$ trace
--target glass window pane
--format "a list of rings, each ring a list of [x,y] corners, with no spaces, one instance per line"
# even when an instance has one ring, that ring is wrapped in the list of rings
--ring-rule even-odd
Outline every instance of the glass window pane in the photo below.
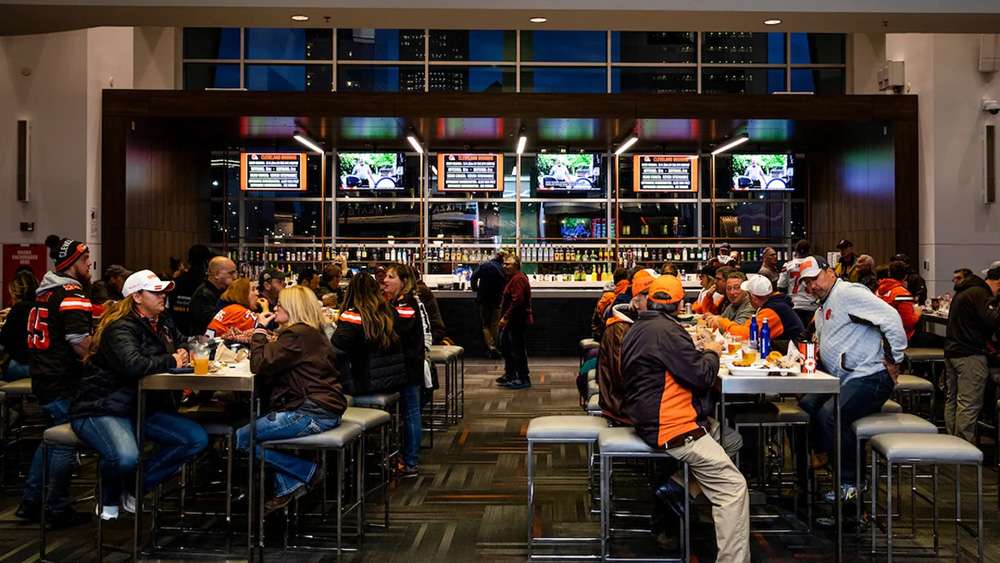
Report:
[[[184,90],[202,90],[208,88],[240,88],[240,69],[239,64],[190,63],[189,63],[184,63]]]
[[[248,90],[271,91],[330,91],[332,84],[332,65],[246,65],[246,86]]]
[[[332,60],[332,29],[295,29],[273,28],[248,28],[246,32],[246,59],[288,60]]]
[[[552,93],[599,93],[607,91],[606,78],[606,69],[601,67],[587,68],[561,68],[541,67],[535,68],[523,67],[521,77],[521,92]]]
[[[620,234],[622,238],[664,238],[697,237],[695,221],[697,205],[686,203],[679,204],[627,201],[621,202],[619,208]]]
[[[790,239],[793,243],[799,240],[806,238],[806,204],[801,202],[792,202],[791,207]]]
[[[262,242],[266,235],[269,240],[282,239],[309,239],[320,236],[320,227],[321,203],[314,202],[256,200],[246,203],[247,211],[245,215],[246,227],[245,240],[249,242]]]
[[[424,92],[424,70],[422,66],[373,66],[339,65],[337,87],[338,91],[387,92]]]
[[[785,64],[785,34],[781,33],[714,32],[703,32],[702,57],[703,63],[716,64]]]
[[[516,32],[499,30],[430,30],[429,56],[431,61],[514,61],[516,48]]]
[[[606,62],[606,33],[601,31],[521,31],[521,61],[549,62]]]
[[[398,61],[424,60],[424,30],[361,29],[337,29],[338,58],[346,60],[370,60]]]
[[[447,242],[475,242],[488,243],[515,238],[516,217],[514,203],[494,201],[482,201],[478,202],[446,203],[430,203],[429,208],[429,237],[435,240],[442,239]]]
[[[434,92],[514,92],[516,88],[514,67],[487,66],[483,67],[447,66],[431,66],[429,73],[429,91]]]
[[[717,237],[724,239],[729,238],[748,238],[781,239],[786,237],[785,224],[786,220],[784,203],[778,202],[755,201],[726,204],[718,204],[716,208],[716,229]]]
[[[365,203],[345,202],[338,202],[336,226],[338,238],[375,238],[384,242],[386,236],[391,235],[398,237],[413,238],[419,236],[420,202],[396,202],[386,201]]]
[[[692,32],[612,32],[612,62],[690,63],[695,63],[697,58],[696,47],[696,33]]]
[[[210,230],[210,242],[214,244],[221,244],[225,241],[230,242],[237,242],[239,229],[238,206],[237,202],[231,200],[225,202],[220,199],[216,200],[212,200],[210,204],[211,221]]]
[[[791,79],[792,91],[801,92],[811,92],[824,95],[845,95],[845,71],[841,69],[793,69],[791,73]]]
[[[785,90],[785,69],[717,68],[703,68],[702,93],[717,94],[767,94]]]
[[[790,37],[791,64],[844,64],[846,60],[846,36],[842,34],[828,33],[792,33]]]
[[[522,203],[521,232],[523,238],[532,239],[542,238],[554,240],[592,242],[596,239],[607,239],[607,224],[606,202],[568,202]]]
[[[611,89],[612,93],[629,92],[683,93],[697,93],[697,71],[693,68],[689,69],[679,68],[650,68],[628,67],[626,68],[612,68],[612,84]]]
[[[183,58],[188,59],[240,59],[240,28],[183,28]]]

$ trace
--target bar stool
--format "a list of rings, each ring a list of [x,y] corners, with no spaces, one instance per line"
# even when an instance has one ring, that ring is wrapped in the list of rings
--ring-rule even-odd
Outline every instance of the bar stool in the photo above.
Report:
[[[452,388],[453,392],[452,396],[454,400],[454,408],[453,412],[458,419],[464,419],[464,377],[465,373],[464,354],[464,347],[456,345],[442,345],[453,354],[454,367],[452,372],[453,376]]]
[[[545,416],[532,419],[529,423],[527,431],[527,469],[528,491],[528,536],[529,558],[534,558],[534,548],[536,544],[584,543],[601,541],[599,537],[590,538],[548,537],[533,537],[535,484],[534,477],[534,448],[536,444],[586,444],[588,453],[588,490],[593,486],[593,453],[600,433],[608,428],[607,423],[602,419],[589,416],[569,416]],[[596,554],[584,556],[572,556],[576,558],[597,558]]]
[[[956,531],[956,557],[960,557],[959,531],[960,527],[972,534],[972,530],[961,520],[961,465],[974,465],[977,471],[977,527],[976,534],[978,560],[983,562],[983,542],[982,451],[959,437],[940,434],[911,434],[887,433],[875,436],[871,441],[872,453],[872,481],[877,487],[878,479],[879,458],[886,460],[887,478],[886,512],[887,516],[887,559],[891,563],[893,556],[892,515],[892,465],[897,464],[933,464],[933,491],[931,500],[933,508],[933,534],[935,554],[939,554],[939,543],[937,509],[938,465],[955,465],[956,515],[955,521]],[[877,526],[876,510],[877,491],[872,491],[872,513]],[[876,554],[876,526],[872,526],[872,554]]]
[[[924,417],[932,421],[936,406],[934,385],[928,380],[918,376],[910,374],[899,374],[893,393],[893,394],[901,403],[905,403],[909,412],[915,413],[918,400],[922,397],[929,397],[929,416]]]
[[[434,365],[440,365],[444,366],[445,394],[443,403],[434,402],[434,406],[443,407],[442,427],[449,425],[458,420],[458,404],[457,395],[459,383],[459,367],[460,359],[464,364],[464,349],[458,346],[432,345],[427,356]],[[432,419],[437,419],[437,415],[432,413]]]
[[[0,444],[4,452],[0,452],[0,490],[5,489],[7,485],[6,481],[7,465],[7,453],[11,447],[21,441],[24,431],[28,429],[35,429],[36,426],[19,425],[15,428],[11,428],[9,403],[16,401],[21,404],[22,410],[25,399],[32,395],[30,378],[24,378],[4,383],[0,382],[0,390],[3,394],[0,404]],[[20,463],[20,451],[18,447],[16,460]],[[12,440],[8,433],[12,429],[15,436]],[[23,483],[15,483],[17,487]],[[44,427],[37,426],[38,430]]]
[[[923,364],[927,366],[928,377],[930,381],[940,387],[941,383],[939,370],[945,361],[943,348],[919,347],[906,348],[904,357],[907,367],[906,372],[913,373],[915,367]]]
[[[372,393],[372,394],[353,396],[353,402],[348,405],[364,408],[369,408],[381,410],[388,412],[392,418],[390,430],[390,445],[391,449],[389,453],[390,458],[398,455],[400,450],[401,422],[399,401],[400,397],[400,393]]]
[[[333,429],[315,434],[290,439],[266,441],[259,444],[262,451],[268,449],[312,450],[322,452],[335,451],[337,455],[335,475],[337,483],[336,548],[291,544],[288,519],[289,511],[287,506],[284,511],[286,522],[284,545],[285,550],[322,551],[335,551],[339,554],[343,549],[342,539],[343,517],[353,511],[356,512],[359,539],[363,528],[362,511],[364,486],[362,482],[364,473],[364,456],[359,453],[355,456],[355,471],[358,482],[356,486],[356,497],[353,504],[345,507],[344,502],[344,491],[345,461],[348,449],[354,449],[359,445],[363,431],[361,426],[351,423],[343,423]],[[266,475],[263,454],[259,460],[260,495],[258,540],[262,557],[265,542],[263,506],[264,506]],[[325,464],[316,470],[326,470]],[[311,535],[312,539],[320,539],[316,536]]]
[[[609,542],[611,538],[610,516],[613,514],[611,493],[612,473],[612,464],[618,459],[672,459],[666,451],[650,448],[638,435],[633,428],[619,427],[602,430],[598,438],[601,480],[600,488],[601,496],[601,560],[609,560]],[[684,506],[681,531],[682,558],[649,559],[645,557],[638,559],[644,561],[690,561],[690,497],[689,492],[690,473],[688,464],[683,463]],[[620,561],[624,559],[616,558],[613,560]]]
[[[363,431],[361,438],[360,455],[367,455],[367,438],[370,432],[377,429],[379,433],[379,448],[375,453],[379,460],[380,474],[380,482],[371,488],[364,486],[362,501],[366,500],[368,495],[381,490],[383,494],[384,507],[384,528],[389,528],[390,502],[389,484],[391,480],[390,459],[388,431],[392,418],[389,413],[378,409],[355,407],[348,407],[341,418],[342,423],[350,423],[360,426]],[[362,503],[362,523],[366,522],[366,508]]]
[[[881,413],[902,413],[903,409],[901,405],[893,400],[889,399],[884,402],[881,408]]]
[[[862,461],[863,443],[881,434],[894,433],[925,434],[923,435],[937,434],[937,428],[932,422],[911,414],[884,412],[870,415],[857,420],[852,425],[852,429],[856,436],[855,448],[856,452],[856,486],[858,493],[856,505],[856,522],[861,523],[861,507],[863,503],[863,493],[864,487],[861,486],[862,472]],[[873,494],[878,484],[873,482],[872,488]],[[911,493],[911,507],[913,502],[913,497]],[[872,519],[876,518],[873,512]]]

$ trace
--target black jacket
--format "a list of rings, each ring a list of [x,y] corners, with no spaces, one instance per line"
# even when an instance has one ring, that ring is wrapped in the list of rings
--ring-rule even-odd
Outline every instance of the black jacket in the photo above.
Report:
[[[148,375],[165,372],[177,366],[173,355],[185,340],[169,316],[162,315],[154,328],[149,321],[134,312],[108,325],[102,335],[99,348],[88,362],[86,372],[79,384],[77,394],[71,404],[70,415],[73,419],[97,416],[135,417],[137,404],[137,384],[140,379]],[[152,405],[149,410],[156,410]]]
[[[477,302],[486,305],[499,305],[501,301],[503,291],[507,280],[506,279],[501,261],[497,259],[492,259],[479,265],[470,280],[472,290],[477,292]]]
[[[338,370],[342,375],[343,392],[354,395],[395,392],[407,381],[406,367],[401,345],[397,337],[389,348],[379,348],[373,343],[366,340],[360,314],[353,308],[342,312],[331,340],[338,357]],[[398,320],[398,315],[394,312],[394,325]],[[349,370],[344,368],[345,363],[349,364]]]
[[[402,349],[407,376],[406,383],[412,385],[424,385],[424,362],[426,355],[422,318],[418,304],[414,295],[410,294],[399,298],[394,304],[398,317],[394,325],[394,330],[399,338]]]
[[[12,306],[5,323],[0,331],[0,344],[8,356],[19,363],[26,366],[30,364],[30,355],[26,338],[29,313],[36,303],[32,300],[22,300]]]
[[[30,373],[33,393],[42,405],[61,399],[70,399],[74,396],[78,382],[85,372],[84,365],[77,351],[77,344],[91,334],[93,322],[92,307],[84,287],[77,281],[49,271],[45,276],[36,292],[33,312],[29,312],[36,320],[26,336],[26,341],[30,351]]]
[[[1000,326],[1000,313],[996,306],[990,306],[994,296],[988,285],[978,276],[973,275],[955,287],[956,293],[951,303],[944,347],[945,357],[955,358],[987,354],[987,343]]]
[[[175,289],[168,294],[167,301],[167,308],[177,327],[183,334],[198,334],[190,331],[190,309],[192,296],[199,287],[205,280],[205,270],[191,269],[175,280]]]
[[[219,300],[224,290],[218,288],[208,281],[204,281],[195,291],[190,300],[189,325],[187,334],[196,335],[204,334],[212,319],[224,305]]]
[[[430,289],[423,281],[417,282],[416,293],[418,298],[424,306],[427,313],[432,335],[433,343],[439,345],[446,336],[446,327],[436,298]]]

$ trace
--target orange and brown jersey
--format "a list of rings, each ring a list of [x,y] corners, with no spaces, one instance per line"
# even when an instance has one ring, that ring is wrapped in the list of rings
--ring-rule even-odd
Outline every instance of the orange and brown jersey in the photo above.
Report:
[[[36,304],[29,312],[26,338],[31,357],[30,374],[32,378],[32,389],[42,405],[56,400],[72,398],[76,391],[76,386],[83,373],[84,367],[77,349],[91,333],[93,325],[92,306],[86,292],[77,280],[48,272],[36,293]]]
[[[651,447],[661,448],[670,440],[705,424],[707,418],[714,408],[711,389],[718,375],[719,358],[715,353],[698,351],[686,330],[672,317],[662,312],[644,311],[626,335],[622,346],[621,359],[626,389],[624,410],[634,422],[637,433]]]

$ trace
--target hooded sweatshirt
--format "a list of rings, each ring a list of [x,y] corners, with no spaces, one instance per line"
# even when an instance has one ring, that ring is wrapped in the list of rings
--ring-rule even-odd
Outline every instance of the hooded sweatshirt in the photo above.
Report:
[[[950,307],[944,350],[946,358],[957,358],[986,354],[987,343],[1000,326],[1000,309],[990,306],[993,295],[989,287],[980,277],[974,275],[967,278],[955,287],[955,294]]]
[[[918,322],[920,318],[920,312],[914,306],[914,297],[902,282],[895,279],[887,278],[879,281],[876,294],[898,312],[901,318],[908,340],[912,339]]]
[[[59,399],[71,399],[75,393],[77,384],[85,367],[74,347],[80,345],[92,332],[92,306],[87,293],[78,280],[50,271],[45,274],[36,293],[36,306],[29,312],[27,342],[31,355],[30,373],[32,380],[32,391],[43,405]]]
[[[599,390],[599,402],[604,415],[626,425],[632,425],[632,419],[625,413],[623,404],[626,392],[624,374],[621,367],[621,349],[625,336],[639,314],[628,303],[613,306],[600,344],[597,367],[597,379]]]

